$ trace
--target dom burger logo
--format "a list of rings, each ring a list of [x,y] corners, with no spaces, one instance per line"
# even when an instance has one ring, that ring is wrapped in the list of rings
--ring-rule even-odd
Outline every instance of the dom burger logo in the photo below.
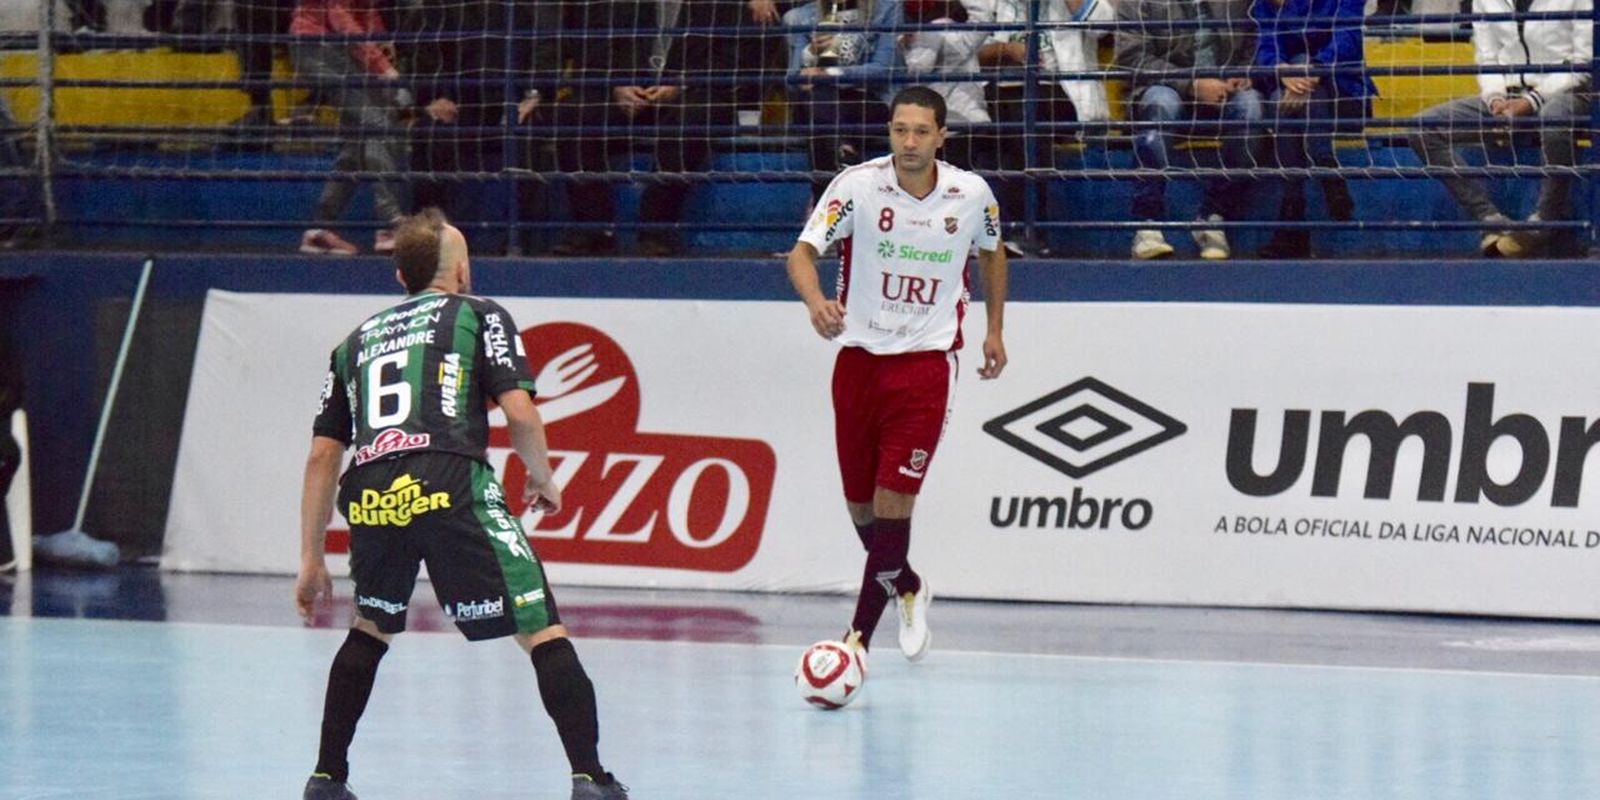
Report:
[[[643,391],[629,355],[603,331],[578,323],[549,323],[522,332],[540,392],[536,403],[548,427],[554,478],[563,493],[563,509],[555,515],[530,513],[517,491],[506,498],[509,512],[521,517],[543,560],[728,572],[740,569],[754,557],[761,539],[774,482],[775,454],[767,442],[703,433],[652,433],[638,428]],[[509,457],[509,435],[503,427],[491,430],[491,458],[505,464],[504,485],[522,487],[527,472],[519,460]]]
[[[1265,472],[1256,470],[1258,408],[1233,408],[1227,442],[1226,471],[1229,484],[1244,494],[1261,497],[1285,493],[1300,479],[1309,461],[1312,467],[1311,496],[1337,497],[1350,443],[1358,437],[1366,441],[1368,454],[1362,497],[1369,499],[1388,499],[1394,489],[1401,446],[1411,439],[1422,446],[1416,500],[1442,502],[1449,493],[1455,503],[1478,504],[1482,498],[1498,506],[1518,506],[1538,496],[1550,477],[1552,507],[1577,507],[1581,493],[1585,460],[1600,437],[1600,422],[1576,416],[1561,417],[1554,434],[1541,420],[1524,413],[1495,414],[1495,387],[1493,383],[1469,383],[1459,427],[1441,411],[1417,410],[1402,418],[1383,410],[1364,410],[1353,414],[1338,409],[1320,412],[1314,455],[1310,454],[1312,410],[1285,410],[1275,466]],[[1456,464],[1454,494],[1447,492],[1452,462]],[[1453,461],[1459,437],[1459,461]]]
[[[1185,424],[1141,401],[1094,378],[1088,376],[984,423],[984,431],[1020,452],[1073,479],[1081,479],[1185,433]],[[1070,497],[993,497],[989,520],[997,527],[1047,527],[1081,529],[1105,529],[1116,523],[1129,530],[1138,530],[1150,524],[1154,508],[1147,499],[1099,498],[1088,496],[1082,486],[1075,486]]]
[[[425,493],[422,484],[409,473],[396,478],[387,490],[363,489],[358,500],[349,503],[346,517],[351,525],[404,527],[409,525],[415,517],[451,506],[450,495],[446,492]]]

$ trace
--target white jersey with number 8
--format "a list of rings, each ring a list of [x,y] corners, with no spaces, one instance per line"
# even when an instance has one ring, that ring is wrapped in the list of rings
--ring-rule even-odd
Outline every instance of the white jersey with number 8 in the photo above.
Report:
[[[841,260],[836,297],[845,305],[845,328],[835,341],[880,355],[935,350],[954,350],[962,347],[961,324],[969,297],[968,257],[974,245],[986,252],[1000,247],[998,207],[986,182],[980,176],[939,161],[935,189],[920,200],[900,188],[890,155],[843,170],[829,186],[799,238],[821,253],[837,241]]]

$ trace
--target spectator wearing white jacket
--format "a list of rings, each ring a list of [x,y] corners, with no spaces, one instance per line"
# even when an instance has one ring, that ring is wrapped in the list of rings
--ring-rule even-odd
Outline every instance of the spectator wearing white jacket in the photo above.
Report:
[[[1480,144],[1517,117],[1537,116],[1543,161],[1549,172],[1542,181],[1536,210],[1529,220],[1562,220],[1572,216],[1571,190],[1576,183],[1575,125],[1562,119],[1588,118],[1591,101],[1588,70],[1592,52],[1592,24],[1583,20],[1474,21],[1473,26],[1475,60],[1479,67],[1572,64],[1576,71],[1560,72],[1478,74],[1479,95],[1445,102],[1419,114],[1420,127],[1410,136],[1410,144],[1428,166],[1461,167],[1454,147],[1461,144]],[[1481,222],[1508,222],[1507,216],[1495,205],[1482,181],[1457,174],[1440,178],[1463,209]],[[1589,12],[1593,7],[1592,0],[1473,0],[1474,14]],[[1480,240],[1480,251],[1487,256],[1519,257],[1531,254],[1544,243],[1547,233],[1539,230],[1504,231],[1488,228]]]
[[[946,30],[922,30],[904,34],[901,41],[907,72],[918,78],[946,80],[926,84],[945,98],[947,109],[947,121],[952,125],[987,123],[991,119],[986,106],[977,52],[990,35],[989,31],[967,29],[963,24],[969,21],[970,15],[964,4],[953,0],[906,0],[906,23],[947,26]],[[974,6],[984,0],[972,0]]]
[[[1053,28],[1034,34],[1039,81],[1035,88],[1034,128],[1003,130],[978,148],[993,158],[1001,170],[1020,170],[1026,168],[1028,148],[1033,147],[1033,167],[1052,167],[1053,128],[1060,123],[1103,121],[1110,117],[1103,81],[1090,79],[1059,79],[1057,73],[1097,69],[1099,31],[1085,28]],[[1029,18],[1030,0],[966,0],[969,15],[974,22],[1018,25],[1018,29],[994,31],[977,53],[980,66],[1014,71],[1026,65],[1029,32],[1023,29]],[[1114,20],[1115,12],[1112,0],[1041,0],[1038,23],[1052,23]],[[1025,122],[1025,82],[1009,78],[989,80],[986,89],[992,119],[1003,124]],[[1029,184],[1019,177],[996,180],[996,193],[1002,209],[1002,218],[1018,221],[1026,219],[1024,205]],[[1012,236],[1007,243],[1017,257],[1038,246],[1027,236]],[[1043,185],[1037,185],[1036,218],[1044,216]]]

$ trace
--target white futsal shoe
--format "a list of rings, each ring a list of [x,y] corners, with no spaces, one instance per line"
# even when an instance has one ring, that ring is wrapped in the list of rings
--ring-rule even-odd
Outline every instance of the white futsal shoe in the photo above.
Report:
[[[919,590],[914,593],[903,593],[898,598],[900,613],[899,644],[902,652],[908,660],[915,662],[921,660],[926,654],[931,642],[931,633],[927,621],[927,612],[932,599],[931,592],[927,579],[923,577]]]

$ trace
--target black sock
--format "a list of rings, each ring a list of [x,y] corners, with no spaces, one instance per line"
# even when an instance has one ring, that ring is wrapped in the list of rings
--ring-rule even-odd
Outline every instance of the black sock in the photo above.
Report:
[[[874,525],[852,628],[861,633],[863,646],[870,646],[871,638],[883,611],[892,597],[900,592],[900,586],[911,581],[916,581],[911,590],[920,585],[920,579],[911,571],[907,562],[910,533],[910,519],[880,519]]]
[[[869,522],[865,524],[855,524],[854,526],[864,550],[871,552],[872,533],[875,522]]]
[[[594,689],[569,639],[562,637],[539,644],[533,648],[530,655],[537,674],[541,698],[549,715],[555,724],[574,774],[584,774],[603,784],[609,779],[598,759],[598,724]]]
[[[334,658],[329,677],[323,718],[318,762],[314,772],[330,776],[332,780],[342,783],[349,779],[348,750],[371,693],[379,663],[389,647],[385,642],[353,628]]]

